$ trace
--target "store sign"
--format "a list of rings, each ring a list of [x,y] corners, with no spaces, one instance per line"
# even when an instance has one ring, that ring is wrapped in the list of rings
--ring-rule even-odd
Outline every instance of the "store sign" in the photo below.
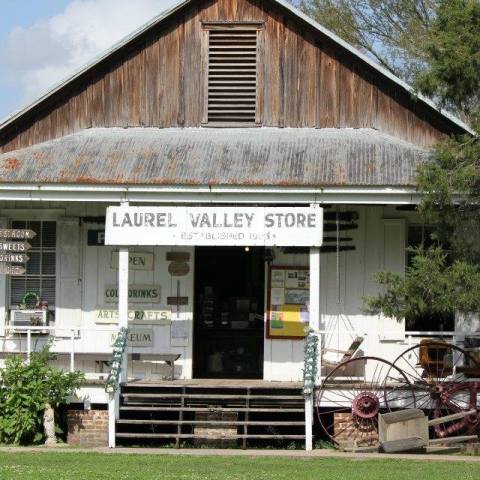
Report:
[[[4,242],[0,242],[0,252],[25,252],[31,249],[31,245],[27,242],[11,242],[8,241]]]
[[[131,347],[153,347],[153,329],[139,329],[135,328],[135,329],[130,330],[128,334],[127,345]]]
[[[25,240],[32,239],[36,236],[36,232],[32,230],[28,229],[0,229],[0,239],[8,239]]]
[[[187,262],[171,262],[168,267],[168,271],[170,275],[175,276],[183,276],[187,275],[190,271],[190,268]]]
[[[190,271],[190,267],[188,263],[190,259],[190,252],[185,252],[176,251],[172,252],[167,252],[166,256],[166,260],[169,262],[168,269],[169,274],[173,276],[183,276],[187,275]]]
[[[128,288],[128,303],[160,303],[160,285],[130,285]],[[118,303],[118,287],[115,285],[106,285],[104,291],[104,301],[107,303]]]
[[[323,234],[323,209],[315,206],[307,207],[242,207],[107,207],[105,244],[110,245],[218,245],[246,246],[321,246]]]
[[[168,296],[167,299],[167,304],[170,305],[175,306],[188,305],[188,297],[186,296]]]
[[[105,230],[89,229],[87,233],[87,245],[90,246],[101,246],[105,245]]]
[[[128,320],[130,324],[161,325],[171,325],[171,308],[161,308],[152,310],[148,309],[132,309],[128,311]],[[119,320],[118,311],[117,309],[103,308],[95,310],[95,324],[118,324]]]
[[[21,253],[0,253],[0,262],[21,263],[26,263],[29,259],[28,255]]]
[[[153,347],[153,328],[134,328],[128,332],[127,346],[131,347]]]
[[[153,253],[145,252],[129,252],[129,270],[146,271],[152,271],[154,263],[154,257]],[[118,269],[118,251],[112,251],[111,254],[111,268]]]
[[[20,265],[11,265],[11,263],[26,263],[29,259],[25,252],[31,249],[31,245],[26,241],[0,241],[0,274],[3,275],[20,276],[25,274],[26,268]],[[0,229],[0,240],[4,239],[11,240],[26,240],[34,238],[36,234],[35,232],[29,229]]]
[[[4,263],[0,263],[0,274],[10,275],[15,276],[19,276],[25,274],[26,270],[25,267],[21,266],[5,264]]]
[[[153,340],[154,336],[153,329],[149,328],[133,328],[128,332],[127,341],[127,347],[153,347]],[[113,346],[115,342],[117,334],[112,334],[110,345]]]

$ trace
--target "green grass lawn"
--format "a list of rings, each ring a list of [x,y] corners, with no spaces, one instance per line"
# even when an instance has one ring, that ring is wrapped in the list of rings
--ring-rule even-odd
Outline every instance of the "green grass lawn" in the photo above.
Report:
[[[379,460],[318,458],[314,459],[265,457],[226,457],[170,455],[140,455],[55,452],[45,453],[1,453],[0,455],[0,480],[7,480],[66,480],[74,479],[91,480],[95,479],[110,480],[134,479],[197,480],[241,480],[285,479],[320,480],[353,480],[362,479],[413,480],[420,479],[451,480],[459,478],[463,480],[480,479],[480,463],[445,462],[398,460]]]

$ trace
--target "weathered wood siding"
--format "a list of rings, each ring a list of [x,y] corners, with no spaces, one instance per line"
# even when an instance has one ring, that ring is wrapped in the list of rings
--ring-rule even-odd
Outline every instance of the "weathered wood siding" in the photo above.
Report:
[[[255,0],[214,0],[201,1],[180,11],[166,23],[160,24],[102,62],[6,128],[0,134],[0,151],[10,151],[75,132],[84,128],[121,126],[188,127],[201,125],[204,105],[202,47],[202,21],[264,21],[263,44],[259,48],[259,95],[258,116],[264,126],[297,127],[368,127],[380,130],[418,145],[429,146],[452,129],[439,114],[412,99],[395,84],[377,72],[294,18],[265,1]]]

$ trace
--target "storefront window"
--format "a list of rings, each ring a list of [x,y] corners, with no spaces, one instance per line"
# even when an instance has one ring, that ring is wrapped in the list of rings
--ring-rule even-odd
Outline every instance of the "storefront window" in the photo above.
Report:
[[[52,221],[11,221],[11,228],[18,229],[32,229],[37,235],[32,239],[28,240],[32,248],[27,252],[29,259],[25,266],[27,272],[21,276],[10,277],[10,305],[13,309],[20,304],[23,296],[28,292],[36,293],[42,302],[48,302],[49,309],[55,305],[56,275],[56,222]]]

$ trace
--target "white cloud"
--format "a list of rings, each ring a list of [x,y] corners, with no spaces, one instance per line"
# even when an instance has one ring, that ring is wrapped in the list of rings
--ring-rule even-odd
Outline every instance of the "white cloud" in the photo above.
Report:
[[[173,4],[177,0],[72,0],[61,14],[38,22],[27,28],[16,27],[9,34],[5,43],[0,46],[0,60],[8,76],[7,80],[22,86],[24,102],[32,100],[88,62],[97,55]]]

